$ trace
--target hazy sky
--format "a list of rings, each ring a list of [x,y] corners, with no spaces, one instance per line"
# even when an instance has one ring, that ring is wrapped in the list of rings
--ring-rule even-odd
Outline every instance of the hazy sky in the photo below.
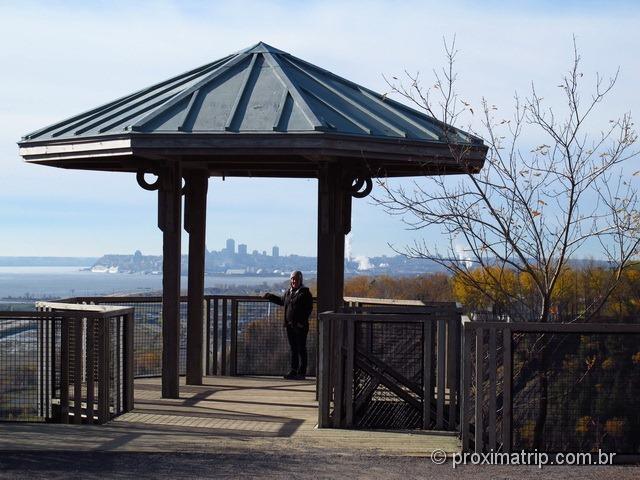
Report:
[[[96,256],[106,253],[132,253],[136,248],[153,255],[161,251],[161,233],[156,226],[157,195],[139,188],[132,174],[78,172],[24,164],[15,143],[26,133],[262,41],[382,93],[387,89],[382,75],[399,75],[406,69],[428,73],[443,63],[442,38],[457,35],[459,90],[466,100],[477,105],[483,96],[506,113],[510,111],[515,90],[525,94],[531,81],[551,103],[558,94],[557,83],[571,60],[572,35],[576,36],[582,54],[585,77],[591,81],[596,71],[610,75],[620,66],[620,77],[615,91],[599,114],[604,119],[639,110],[640,62],[636,61],[640,45],[640,9],[635,2],[541,1],[522,2],[474,1],[445,2],[417,1],[300,1],[236,2],[179,1],[93,2],[88,1],[0,2],[0,255]],[[316,254],[316,180],[229,179],[211,179],[209,188],[207,248],[220,250],[228,237],[261,251],[279,244],[281,253]],[[391,218],[366,199],[354,201],[351,246],[354,255],[393,254],[387,242],[400,246],[424,237],[430,242],[440,242],[437,233],[406,231],[399,218]]]

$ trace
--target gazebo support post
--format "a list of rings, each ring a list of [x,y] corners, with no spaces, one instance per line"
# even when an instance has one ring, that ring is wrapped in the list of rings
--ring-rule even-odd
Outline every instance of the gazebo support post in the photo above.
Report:
[[[203,376],[203,335],[205,252],[206,214],[206,205],[208,185],[208,171],[189,171],[185,176],[185,229],[189,234],[188,275],[187,337],[186,384],[193,385],[201,385]]]
[[[182,181],[180,165],[176,162],[168,164],[159,173],[158,204],[158,225],[163,233],[163,271],[162,330],[163,345],[162,362],[162,398],[179,398],[179,344],[180,322],[180,284],[181,262],[181,219],[182,201],[181,197]]]
[[[334,311],[343,306],[344,300],[343,290],[344,286],[344,246],[345,236],[350,229],[350,224],[351,202],[351,194],[347,192],[342,167],[337,163],[326,163],[320,166],[318,181],[318,209],[317,282],[317,312]],[[319,406],[318,419],[320,428],[329,426],[329,405],[332,393],[330,385],[334,383],[331,379],[334,371],[333,365],[336,360],[335,343],[335,334],[329,325],[323,325],[320,330],[317,387]]]
[[[334,311],[343,305],[344,265],[344,247],[345,233],[343,218],[347,201],[351,201],[351,197],[345,194],[342,169],[338,163],[329,163],[321,166],[319,173],[318,192],[318,242],[317,249],[318,253],[317,264],[317,312]]]

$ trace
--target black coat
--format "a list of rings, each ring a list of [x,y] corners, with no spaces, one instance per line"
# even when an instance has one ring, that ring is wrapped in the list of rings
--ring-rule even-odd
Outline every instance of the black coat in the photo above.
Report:
[[[270,293],[265,296],[270,302],[283,306],[285,310],[284,315],[284,327],[308,328],[309,324],[309,318],[313,309],[313,298],[308,288],[303,285],[293,292],[291,288],[286,291],[283,296],[278,296]]]

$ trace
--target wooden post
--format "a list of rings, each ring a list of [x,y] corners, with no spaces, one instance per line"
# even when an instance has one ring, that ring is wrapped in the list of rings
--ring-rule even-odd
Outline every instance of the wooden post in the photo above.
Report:
[[[237,376],[237,346],[238,324],[238,303],[237,299],[231,299],[231,339],[229,364],[230,376]]]
[[[134,311],[133,310],[124,315],[124,331],[123,335],[124,339],[124,354],[125,356],[123,364],[124,390],[124,406],[123,413],[133,410],[134,406],[134,331],[135,327],[134,318]]]
[[[86,347],[86,415],[87,423],[94,424],[95,396],[95,343],[96,321],[94,317],[87,317],[87,324]]]
[[[475,445],[474,450],[478,453],[482,453],[484,449],[484,421],[483,412],[484,390],[484,328],[476,328],[476,387],[475,410]]]
[[[354,389],[353,385],[354,381],[355,351],[355,319],[350,319],[346,324],[346,353],[345,376],[345,386],[344,390],[345,404],[345,428],[353,428],[353,417]]]
[[[462,388],[461,386],[462,396],[460,410],[460,423],[462,442],[462,451],[467,453],[470,449],[471,438],[470,425],[470,421],[472,413],[471,406],[471,377],[472,373],[471,364],[472,344],[475,338],[475,331],[471,329],[468,324],[463,324],[462,329],[463,333],[462,356]]]
[[[82,353],[83,353],[82,343],[83,319],[80,317],[73,319],[73,333],[74,357],[72,361],[73,365],[73,372],[74,376],[73,380],[74,388],[74,395],[73,424],[81,424],[82,420],[82,391],[83,369]]]
[[[324,428],[329,427],[330,417],[330,389],[331,389],[329,373],[330,365],[329,359],[331,338],[330,335],[330,326],[331,318],[324,315],[318,314],[318,364],[317,368],[318,390],[318,424],[319,428]]]
[[[70,320],[67,318],[61,318],[60,367],[60,423],[66,424],[69,423],[69,364],[70,356],[69,347],[70,331],[69,324]]]
[[[180,299],[181,247],[181,216],[182,204],[181,200],[182,180],[179,164],[172,164],[163,168],[160,174],[160,183],[158,191],[158,225],[163,233],[163,297],[162,310],[163,320],[162,327],[163,343],[162,366],[162,398],[179,398],[179,343]]]
[[[99,327],[98,340],[98,424],[103,424],[110,420],[110,375],[111,370],[110,355],[110,334],[108,321],[101,317],[98,322]]]
[[[433,395],[433,383],[432,368],[433,348],[432,327],[433,321],[428,318],[422,323],[423,333],[422,331],[423,341],[423,424],[422,428],[426,430],[430,428],[431,422],[431,411]]]
[[[503,451],[509,453],[512,451],[512,413],[513,409],[512,400],[512,383],[513,367],[512,344],[512,331],[509,325],[503,328],[503,393],[503,419],[502,423],[503,433]]]
[[[444,427],[444,416],[445,394],[445,385],[446,379],[445,375],[446,369],[446,319],[436,317],[437,318],[437,354],[436,387],[437,391],[436,414],[436,429],[441,431]]]
[[[497,379],[497,330],[494,326],[489,329],[489,350],[488,357],[489,363],[488,367],[489,371],[489,382],[488,386],[489,392],[488,417],[488,437],[489,441],[488,448],[491,451],[496,449],[496,401]]]
[[[188,172],[185,176],[186,181],[185,200],[185,229],[189,234],[187,330],[187,348],[186,383],[190,385],[201,385],[203,374],[203,316],[205,260],[206,206],[208,183],[208,173],[204,171]]]
[[[338,164],[323,164],[319,172],[318,195],[318,249],[317,268],[318,272],[317,281],[318,288],[317,305],[317,312],[334,311],[342,306],[343,302],[344,266],[344,238],[346,234],[344,222],[344,210],[346,203],[350,201],[351,197],[345,193],[342,170]]]

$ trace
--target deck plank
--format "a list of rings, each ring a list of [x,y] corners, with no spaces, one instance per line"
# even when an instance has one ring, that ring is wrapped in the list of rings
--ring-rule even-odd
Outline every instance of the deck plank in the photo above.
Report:
[[[315,397],[315,379],[292,381],[270,377],[205,377],[202,386],[186,386],[181,377],[180,399],[161,399],[160,378],[135,379],[134,410],[115,419],[103,426],[38,424],[5,424],[2,429],[8,434],[0,436],[0,450],[50,450],[170,452],[299,451],[317,449],[344,454],[370,454],[412,456],[428,456],[435,448],[450,453],[461,451],[457,436],[446,432],[411,431],[407,432],[374,431],[316,428],[318,415]]]

